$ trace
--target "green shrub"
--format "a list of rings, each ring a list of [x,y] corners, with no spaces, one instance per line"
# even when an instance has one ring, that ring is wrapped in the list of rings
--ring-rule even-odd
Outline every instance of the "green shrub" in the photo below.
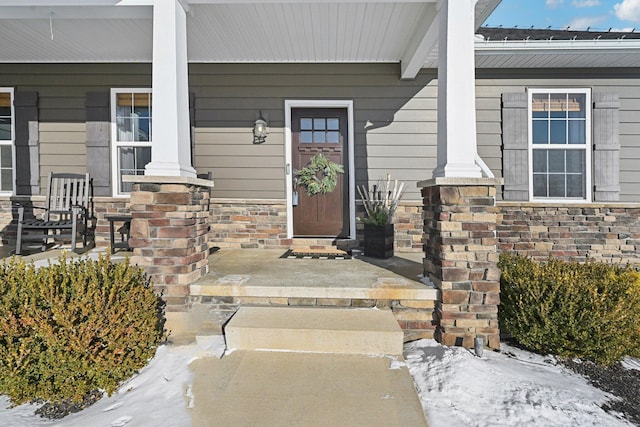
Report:
[[[119,384],[145,365],[153,356],[156,348],[163,336],[163,309],[161,301],[153,292],[143,271],[127,262],[112,265],[108,254],[96,261],[85,259],[80,261],[68,260],[62,254],[58,264],[37,268],[16,258],[0,265],[0,393],[8,395],[12,403],[18,405],[38,398],[55,403],[67,400],[80,401],[93,390],[99,389],[111,394]]]
[[[640,356],[640,274],[629,266],[620,266],[598,262],[569,263],[551,259],[543,263],[537,263],[528,258],[502,253],[498,266],[502,269],[500,319],[501,328],[512,335],[520,344],[535,351],[554,354],[564,357],[577,357],[607,365],[615,362],[627,355]]]

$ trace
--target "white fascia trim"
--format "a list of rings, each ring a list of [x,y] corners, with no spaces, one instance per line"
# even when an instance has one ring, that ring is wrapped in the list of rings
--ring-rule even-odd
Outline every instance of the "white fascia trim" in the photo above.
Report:
[[[593,144],[592,136],[593,130],[592,111],[593,107],[592,100],[592,92],[591,88],[585,87],[561,88],[555,87],[551,88],[539,87],[527,87],[527,122],[528,134],[527,138],[528,146],[528,160],[529,202],[536,203],[542,202],[557,203],[578,204],[593,203],[592,182],[592,176],[593,162],[592,158]],[[585,158],[586,168],[585,172],[586,188],[585,199],[571,198],[534,198],[533,193],[533,148],[532,137],[533,123],[531,111],[532,98],[535,93],[581,93],[585,94],[586,117],[585,148]],[[546,149],[569,149],[573,146],[569,144],[559,144],[555,145],[547,145]],[[580,148],[584,145],[575,144],[573,148]],[[538,149],[545,149],[545,146],[541,145]]]
[[[292,199],[293,193],[292,188],[293,184],[292,175],[292,155],[291,151],[292,145],[291,116],[291,110],[294,108],[347,108],[348,130],[348,140],[347,144],[348,150],[349,174],[349,182],[348,186],[349,198],[349,216],[350,238],[355,240],[356,236],[355,185],[355,152],[354,147],[355,141],[353,100],[285,100],[285,126],[284,130],[285,136],[285,177],[287,220],[287,238],[293,238],[293,212]]]
[[[110,141],[111,163],[111,178],[112,197],[117,198],[130,198],[130,193],[119,193],[118,184],[119,172],[118,163],[118,146],[151,146],[153,150],[152,141],[147,142],[117,141],[117,133],[116,112],[117,104],[116,95],[119,93],[152,93],[152,88],[137,87],[135,88],[111,88],[110,93]],[[151,138],[153,139],[153,133]]]
[[[0,93],[10,93],[11,111],[11,140],[9,141],[11,145],[12,156],[12,191],[0,191],[0,195],[3,196],[14,195],[16,192],[16,160],[15,137],[15,110],[14,101],[15,89],[12,87],[0,87]],[[4,141],[5,143],[8,141]]]
[[[508,40],[498,41],[475,41],[475,48],[476,54],[507,54],[511,55],[516,54],[549,53],[597,53],[617,51],[632,51],[640,49],[640,40],[636,39],[622,39],[608,40],[541,40],[529,41],[525,40],[513,41]]]

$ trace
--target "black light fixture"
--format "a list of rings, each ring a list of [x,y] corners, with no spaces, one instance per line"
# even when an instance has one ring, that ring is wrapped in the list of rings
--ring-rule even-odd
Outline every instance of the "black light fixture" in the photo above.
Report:
[[[261,110],[258,119],[256,119],[253,130],[253,136],[254,134],[253,143],[256,144],[260,144],[264,143],[268,134],[267,129],[268,123],[263,117]]]

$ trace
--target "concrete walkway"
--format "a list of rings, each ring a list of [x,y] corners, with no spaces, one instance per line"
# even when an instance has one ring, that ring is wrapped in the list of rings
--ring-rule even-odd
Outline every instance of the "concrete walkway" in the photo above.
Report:
[[[190,366],[194,370],[192,426],[227,426],[231,427],[254,426],[317,426],[418,427],[427,425],[411,376],[402,362],[391,357],[356,355],[254,351],[241,350],[225,355],[222,359],[208,358],[195,360]]]
[[[242,307],[225,327],[227,346],[234,349],[221,359],[207,358],[196,360],[190,366],[194,373],[192,388],[192,426],[310,426],[425,427],[427,423],[411,376],[402,358],[403,335],[390,310],[362,309],[267,307]]]

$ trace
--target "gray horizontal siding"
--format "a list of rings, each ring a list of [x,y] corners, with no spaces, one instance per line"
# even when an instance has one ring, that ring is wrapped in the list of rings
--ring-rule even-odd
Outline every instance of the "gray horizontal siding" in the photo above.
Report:
[[[86,127],[84,123],[58,123],[42,122],[39,127],[40,141],[40,188],[45,192],[48,184],[47,177],[49,172],[59,173],[63,172],[70,173],[77,173],[82,174],[86,172]]]
[[[420,199],[415,182],[429,178],[436,163],[437,119],[437,86],[435,70],[423,70],[414,81],[400,81],[396,64],[190,64],[190,90],[196,95],[195,134],[195,166],[199,173],[211,171],[216,182],[214,196],[222,198],[250,198],[283,199],[285,194],[284,157],[284,100],[289,99],[349,99],[354,101],[356,178],[358,185],[373,182],[388,173],[407,182],[408,192],[405,199]],[[109,91],[111,87],[148,87],[151,83],[150,64],[4,64],[0,70],[0,85],[40,93],[41,180],[49,170],[83,172],[86,167],[85,97],[87,92]],[[502,176],[502,150],[501,95],[506,92],[524,92],[527,87],[591,87],[593,91],[617,93],[620,98],[621,202],[640,202],[640,168],[636,167],[640,152],[637,142],[640,138],[640,82],[638,70],[483,70],[477,72],[476,92],[478,152],[497,177]],[[251,129],[259,110],[269,119],[270,133],[265,144],[253,145]]]
[[[111,87],[149,87],[151,83],[151,66],[147,64],[3,64],[0,68],[0,86],[14,87],[18,90],[35,91],[39,93],[40,172],[41,191],[46,191],[46,179],[49,171],[60,172],[86,173],[86,125],[85,98],[87,92],[109,91]]]
[[[361,65],[351,64],[288,64],[255,65],[245,64],[192,64],[190,68],[190,86],[196,97],[195,166],[197,170],[213,170],[216,185],[212,193],[214,197],[244,198],[253,197],[258,190],[261,198],[285,198],[284,103],[286,99],[349,99],[354,101],[356,181],[359,185],[374,181],[388,173],[408,182],[408,199],[420,199],[415,182],[430,177],[435,164],[437,87],[433,86],[435,72],[423,72],[415,81],[401,81],[398,77],[398,66],[389,64]],[[253,146],[251,128],[260,109],[268,117],[270,133],[265,144]]]

